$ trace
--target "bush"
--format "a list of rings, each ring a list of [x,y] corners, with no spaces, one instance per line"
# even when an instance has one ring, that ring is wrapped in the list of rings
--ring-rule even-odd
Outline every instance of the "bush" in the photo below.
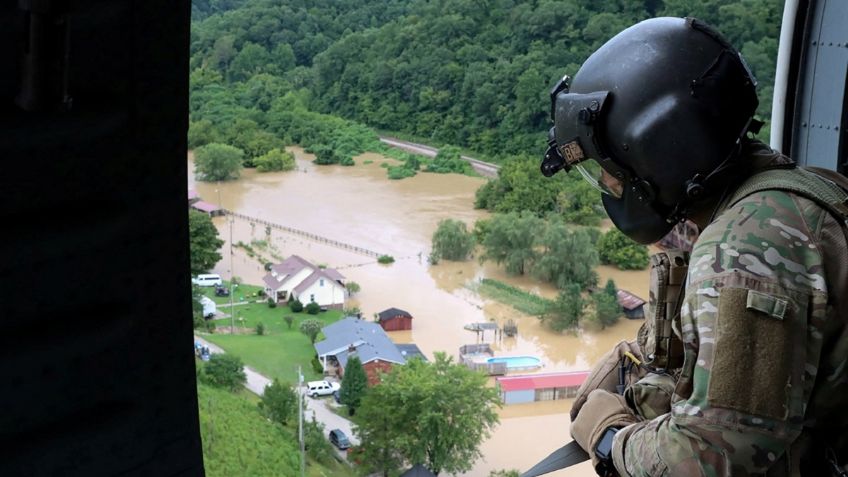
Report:
[[[318,357],[316,356],[311,360],[311,364],[315,373],[322,374],[324,373],[323,367]]]
[[[310,303],[306,305],[305,310],[308,314],[315,315],[319,313],[321,309],[319,305],[318,304],[314,302],[310,302]]]
[[[302,311],[303,311],[304,307],[302,303],[299,300],[295,299],[291,301],[289,305],[292,311],[293,312],[298,313]]]
[[[307,453],[311,457],[316,461],[323,464],[328,464],[334,462],[335,458],[335,453],[332,446],[326,436],[324,429],[324,425],[314,420],[304,423],[304,441]]]
[[[270,419],[283,425],[286,425],[290,419],[295,418],[297,410],[297,404],[298,398],[295,390],[288,384],[281,383],[275,378],[271,385],[266,386],[260,402],[258,406],[266,415]]]
[[[267,301],[269,308],[275,308],[277,307],[277,303],[276,302],[273,298],[269,297],[267,300]]]
[[[392,256],[388,255],[381,255],[378,259],[378,263],[383,264],[389,264],[394,263],[395,259]]]
[[[317,337],[321,330],[323,326],[322,322],[316,319],[306,319],[300,323],[300,331],[307,336],[310,340],[313,345]]]
[[[234,391],[243,386],[246,381],[246,376],[243,369],[244,365],[238,357],[230,354],[213,354],[203,368],[203,380],[209,384]]]
[[[285,171],[293,170],[295,167],[295,160],[294,156],[291,152],[283,151],[279,149],[273,149],[253,160],[256,166],[258,172]]]
[[[294,318],[292,316],[288,315],[287,314],[284,318],[284,322],[285,321],[287,325],[289,330],[291,330]]]
[[[258,336],[263,336],[265,332],[265,326],[260,321],[256,326],[255,331]]]
[[[400,180],[405,178],[412,177],[416,175],[416,171],[407,167],[405,166],[387,166],[387,175],[390,180]]]

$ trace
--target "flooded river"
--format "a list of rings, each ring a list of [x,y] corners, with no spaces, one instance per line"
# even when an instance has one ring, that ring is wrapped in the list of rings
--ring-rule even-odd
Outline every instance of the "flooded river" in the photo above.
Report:
[[[641,321],[623,320],[614,327],[601,331],[583,331],[576,334],[556,334],[542,327],[538,319],[520,313],[503,304],[482,298],[468,286],[484,277],[494,278],[548,297],[556,296],[555,288],[527,277],[511,277],[492,264],[480,264],[475,260],[460,263],[444,261],[435,267],[427,264],[431,236],[438,222],[445,218],[460,219],[472,227],[475,220],[488,216],[487,212],[473,209],[474,192],[485,180],[466,176],[419,173],[416,177],[390,182],[381,163],[394,161],[375,154],[365,154],[356,158],[356,167],[312,165],[312,156],[297,148],[289,148],[296,155],[298,171],[260,174],[247,169],[240,180],[218,184],[195,182],[189,158],[189,184],[204,200],[241,213],[396,257],[396,263],[387,266],[378,264],[375,259],[277,230],[266,236],[265,226],[237,218],[232,224],[232,242],[270,239],[279,256],[297,254],[314,263],[336,268],[349,280],[361,284],[361,290],[347,305],[360,307],[366,318],[391,306],[407,310],[414,316],[412,331],[388,333],[397,342],[414,342],[429,357],[440,350],[456,357],[460,345],[474,343],[476,335],[463,329],[464,324],[487,321],[502,323],[511,318],[518,324],[518,336],[491,343],[496,355],[536,355],[544,362],[543,372],[585,370],[618,341],[633,338]],[[568,440],[568,400],[508,406],[501,411],[501,424],[482,448],[485,459],[477,462],[469,476],[486,476],[491,469],[525,469]],[[260,263],[248,257],[242,250],[235,247],[231,262],[228,243],[222,248],[223,259],[214,270],[227,278],[233,273],[249,283],[260,284],[264,271]],[[612,277],[620,287],[647,297],[647,272],[623,272],[607,267],[598,267],[601,283]],[[215,218],[222,239],[228,242],[231,228],[226,218]],[[550,475],[593,475],[590,466],[584,464],[574,469]]]

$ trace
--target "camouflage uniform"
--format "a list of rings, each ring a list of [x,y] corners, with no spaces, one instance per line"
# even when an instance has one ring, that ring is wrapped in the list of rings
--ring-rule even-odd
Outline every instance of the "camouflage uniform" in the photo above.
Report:
[[[763,191],[743,199],[722,212],[701,234],[692,253],[681,317],[685,360],[670,413],[625,427],[614,437],[613,460],[618,473],[629,476],[828,475],[823,451],[830,446],[843,460],[848,452],[848,249],[839,221],[814,202],[782,191]],[[756,161],[786,161],[784,157],[763,148],[750,152]]]

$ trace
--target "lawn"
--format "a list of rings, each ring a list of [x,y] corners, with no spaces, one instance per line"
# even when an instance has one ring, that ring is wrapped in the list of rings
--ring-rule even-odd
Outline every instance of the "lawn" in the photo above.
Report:
[[[264,289],[262,286],[244,284],[236,285],[232,300],[235,302],[245,301],[264,300],[265,298],[256,294]],[[222,297],[215,296],[215,287],[200,287],[202,294],[212,299],[217,304],[219,305],[230,304],[230,296]],[[229,282],[224,280],[223,285],[224,288],[229,288]]]
[[[231,353],[241,358],[244,363],[269,378],[277,378],[284,382],[295,383],[297,365],[301,366],[306,381],[321,379],[321,374],[314,371],[311,362],[315,354],[314,348],[308,337],[299,331],[299,324],[305,319],[317,319],[327,325],[342,318],[342,312],[338,310],[331,310],[314,315],[310,315],[304,312],[294,314],[286,305],[270,308],[265,302],[235,307],[237,334],[233,335],[224,333],[200,334],[205,338],[223,348],[227,353]],[[260,322],[265,326],[265,335],[259,336],[254,333],[256,326]],[[290,330],[283,318],[288,315],[295,319]],[[216,321],[217,326],[229,326],[230,319]],[[323,336],[319,335],[315,342],[322,340]]]

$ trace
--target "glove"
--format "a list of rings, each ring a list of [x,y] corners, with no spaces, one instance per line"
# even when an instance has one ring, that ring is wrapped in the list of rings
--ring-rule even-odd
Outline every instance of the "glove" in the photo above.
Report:
[[[601,389],[614,392],[619,384],[619,366],[625,352],[631,352],[640,359],[642,358],[639,346],[634,342],[621,341],[610,351],[603,356],[596,364],[589,376],[579,388],[575,397],[570,413],[572,422],[576,419],[589,394],[596,389]],[[635,366],[633,372],[626,375],[625,386],[630,385],[644,376],[645,371]]]
[[[638,419],[627,406],[624,397],[598,388],[589,394],[585,403],[570,427],[572,438],[590,455],[594,467],[597,468],[600,460],[594,452],[605,431],[610,427],[623,428],[638,421]]]

